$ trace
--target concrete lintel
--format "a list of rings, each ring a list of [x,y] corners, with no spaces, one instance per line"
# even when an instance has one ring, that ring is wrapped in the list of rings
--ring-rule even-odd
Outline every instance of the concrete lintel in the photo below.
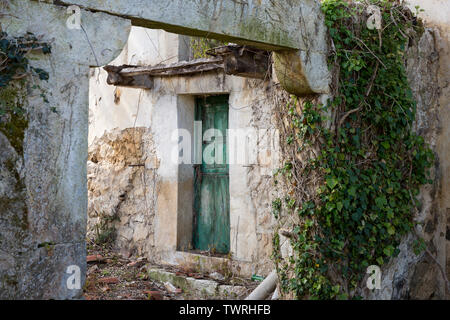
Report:
[[[94,11],[101,11],[131,19],[133,25],[151,28],[163,29],[170,32],[194,36],[217,38],[225,41],[251,43],[263,49],[275,50],[300,49],[300,44],[298,40],[299,16],[304,0],[296,0],[283,3],[278,3],[268,0],[250,0],[246,1],[224,0],[219,1],[213,0],[173,0],[169,1],[151,0],[61,0],[56,3],[67,5],[76,5]]]
[[[231,0],[174,0],[170,1],[150,0],[59,0],[55,3],[63,5],[77,5],[87,10],[99,11],[129,19],[135,25],[151,28],[156,28],[179,34],[212,38],[247,45],[266,50],[275,51],[275,70],[282,86],[290,93],[298,95],[305,95],[315,93],[327,93],[330,77],[326,63],[327,41],[323,15],[320,8],[320,3],[316,0],[296,0],[286,1],[254,0],[241,1]]]

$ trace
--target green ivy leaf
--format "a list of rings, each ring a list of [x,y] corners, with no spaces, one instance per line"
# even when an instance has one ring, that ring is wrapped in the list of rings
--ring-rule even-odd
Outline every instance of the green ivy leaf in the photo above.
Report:
[[[376,260],[379,266],[383,265],[384,262],[382,257],[378,257]]]
[[[387,201],[385,196],[380,196],[375,199],[375,203],[380,209],[384,208],[385,205],[387,205]]]
[[[394,226],[393,226],[389,224],[388,228],[387,226],[387,231],[389,235],[393,235],[395,234],[395,230]]]
[[[383,253],[389,257],[391,257],[393,255],[394,251],[395,250],[393,246],[390,245],[388,246],[383,249]]]
[[[334,187],[338,184],[338,180],[337,179],[333,177],[330,177],[326,179],[326,182],[328,186],[330,189],[334,189]]]
[[[356,187],[350,187],[352,188],[348,189],[348,194],[353,197],[357,196],[356,195]]]

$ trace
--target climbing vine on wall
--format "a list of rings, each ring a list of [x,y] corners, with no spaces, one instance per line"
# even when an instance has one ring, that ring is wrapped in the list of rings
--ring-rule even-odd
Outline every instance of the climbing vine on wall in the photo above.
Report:
[[[357,4],[342,0],[323,0],[322,6],[331,41],[331,51],[328,62],[333,75],[332,88],[333,98],[323,105],[315,99],[286,98],[278,114],[285,162],[275,175],[276,182],[283,179],[289,192],[272,203],[274,218],[289,225],[289,230],[278,230],[289,239],[294,253],[286,260],[281,259],[279,231],[274,236],[274,256],[283,292],[298,298],[320,299],[343,298],[357,298],[367,267],[371,265],[382,266],[399,253],[398,245],[403,236],[414,229],[413,208],[418,205],[419,186],[429,183],[428,171],[433,161],[433,153],[422,138],[412,131],[416,108],[405,72],[405,56],[410,38],[419,36],[423,29],[421,23],[400,1],[376,0],[366,1]],[[366,12],[368,5],[377,5],[381,14],[381,29],[368,29]]]
[[[205,38],[201,37],[192,37],[190,38],[190,42],[191,54],[193,59],[207,58],[210,57],[207,53],[209,50],[213,48],[224,44],[222,42],[218,40]]]
[[[27,57],[28,52],[35,50],[41,50],[44,54],[48,54],[52,51],[50,47],[47,43],[40,41],[34,34],[28,33],[21,37],[11,37],[0,30],[0,131],[7,137],[11,144],[20,155],[23,151],[22,143],[24,136],[24,132],[28,124],[24,105],[27,92],[26,82],[32,77],[36,77],[41,80],[48,80],[49,76],[45,70],[31,66]],[[44,102],[48,103],[44,90],[40,87],[38,83],[34,82],[30,88],[39,90],[41,96]]]

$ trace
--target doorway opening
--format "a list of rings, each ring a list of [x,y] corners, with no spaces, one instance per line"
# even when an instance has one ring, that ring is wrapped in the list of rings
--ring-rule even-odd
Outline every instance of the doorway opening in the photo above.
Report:
[[[194,249],[214,253],[228,254],[230,250],[230,203],[229,180],[229,167],[227,159],[228,101],[228,95],[214,96],[196,98],[195,115],[195,120],[201,122],[202,127],[200,140],[196,137],[195,141],[202,141],[202,152],[201,163],[194,165],[194,226],[193,239]]]

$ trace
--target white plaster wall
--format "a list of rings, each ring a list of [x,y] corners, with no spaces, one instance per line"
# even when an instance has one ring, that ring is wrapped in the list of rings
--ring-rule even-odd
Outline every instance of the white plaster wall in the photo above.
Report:
[[[160,179],[158,188],[159,192],[158,197],[157,212],[154,223],[155,232],[153,242],[159,250],[174,250],[174,245],[176,233],[176,206],[173,206],[177,198],[176,189],[167,188],[169,184],[176,185],[178,166],[170,161],[171,147],[170,140],[171,134],[177,127],[177,114],[176,95],[167,93],[162,83],[155,83],[154,89],[148,90],[111,86],[106,83],[107,72],[101,68],[91,69],[89,100],[89,144],[93,144],[94,140],[115,129],[121,130],[136,127],[146,127],[151,129],[156,152],[157,168],[152,168],[154,163],[146,164],[146,169],[156,169],[156,174]],[[162,63],[172,63],[177,61],[178,47],[178,36],[159,30],[132,27],[127,45],[119,56],[110,64],[115,65],[129,64],[152,65]]]
[[[105,133],[116,128],[123,129],[137,126],[150,127],[151,123],[153,106],[157,105],[161,106],[175,102],[160,97],[161,93],[156,90],[148,90],[129,88],[121,88],[106,84],[107,72],[101,68],[92,68],[91,72],[89,98],[89,136],[88,141],[90,145],[95,137],[100,137]],[[127,44],[119,56],[109,64],[114,65],[130,64],[143,65],[152,65],[160,63],[172,63],[178,61],[178,36],[159,30],[155,30],[138,27],[132,27]],[[121,99],[119,103],[114,103],[115,95]]]
[[[258,227],[257,212],[263,209],[267,212],[266,208],[262,208],[252,200],[253,192],[258,192],[258,187],[252,184],[249,177],[249,173],[252,167],[246,164],[231,164],[229,168],[230,184],[230,246],[233,259],[242,263],[241,267],[246,269],[241,271],[248,274],[258,272],[265,273],[269,271],[271,248],[267,249],[267,240],[265,244],[266,248],[261,248],[261,243],[258,239]],[[270,105],[266,91],[268,83],[258,80],[249,80],[244,78],[224,75],[215,72],[206,74],[187,77],[155,78],[155,88],[164,88],[167,95],[196,95],[229,94],[229,129],[242,129],[250,127],[255,116],[253,106],[257,104],[262,114],[270,114]],[[169,263],[183,263],[184,256],[176,253],[170,249],[162,255],[162,259]],[[259,169],[262,174],[271,174],[277,163],[273,162]],[[265,219],[266,226],[261,228],[267,233],[266,238],[271,234],[272,218],[269,212],[269,217]],[[161,153],[161,164],[168,159],[174,144]],[[178,108],[184,108],[189,104],[189,99],[179,99]],[[164,115],[165,122],[173,112],[168,110]],[[163,235],[168,233],[169,227],[159,231]],[[271,128],[271,123],[267,120],[267,128]],[[234,143],[230,140],[230,148],[234,148]],[[174,201],[177,195],[174,189],[173,197]],[[169,229],[176,233],[175,228]],[[176,239],[175,234],[170,239]],[[257,163],[255,167],[260,167]]]
[[[425,10],[418,15],[422,18],[427,22],[438,25],[450,25],[450,1],[446,0],[407,0],[408,5],[413,12],[415,12],[415,7],[417,4],[420,8]]]

